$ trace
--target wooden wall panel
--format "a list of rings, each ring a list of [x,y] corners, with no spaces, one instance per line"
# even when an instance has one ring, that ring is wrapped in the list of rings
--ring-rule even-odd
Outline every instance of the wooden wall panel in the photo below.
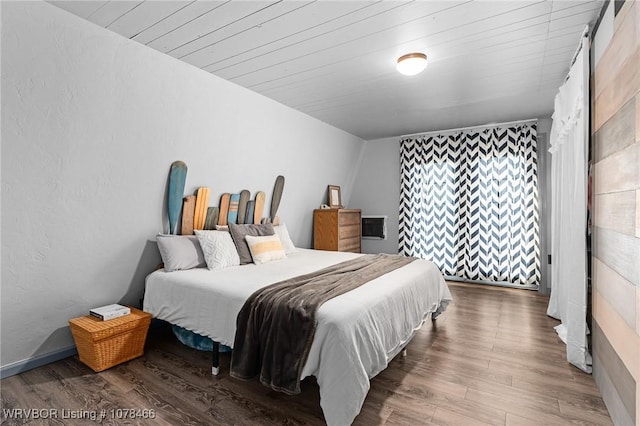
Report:
[[[627,280],[636,286],[640,286],[640,254],[640,239],[613,231],[600,228],[595,228],[593,244],[593,255],[606,264]]]
[[[611,40],[608,48],[601,58],[596,67],[593,84],[594,92],[596,98],[600,96],[605,88],[613,82],[617,73],[623,66],[630,56],[634,51],[638,44],[636,36],[637,32],[635,19],[622,19],[627,16],[619,13],[616,20],[620,23]]]
[[[597,162],[622,149],[636,142],[636,100],[635,98],[628,101],[614,116],[601,126],[601,127],[594,135],[593,141],[594,145],[592,154],[593,156],[593,161]]]
[[[640,2],[626,1],[614,20],[614,33],[606,49],[593,71],[593,90],[591,94],[593,131],[591,157],[595,164],[593,168],[593,221],[594,225],[592,271],[593,292],[592,296],[594,375],[612,418],[616,424],[633,424],[640,426],[640,161]]]
[[[636,190],[636,200],[635,215],[636,213],[635,222],[635,236],[640,239],[640,190]]]
[[[593,311],[594,318],[624,365],[629,372],[630,376],[637,380],[640,368],[640,338],[631,327],[629,327],[605,299],[596,291],[593,295],[593,299],[594,307]],[[600,349],[594,344],[595,351]]]
[[[640,335],[640,287],[636,287],[636,301],[635,305],[636,309],[636,320],[635,329],[636,333]]]
[[[634,13],[638,9],[632,7],[633,3],[637,0],[624,0],[622,6],[618,12],[615,18],[614,23],[614,32],[617,31],[626,19],[628,13]]]
[[[627,410],[604,366],[596,352],[594,352],[593,361],[593,376],[602,396],[612,420],[615,425],[633,425],[634,422]]]
[[[635,51],[616,73],[612,80],[603,88],[601,93],[596,99],[597,106],[594,114],[595,119],[594,128],[596,131],[608,120],[629,100],[633,98],[640,88],[640,48],[636,47]]]
[[[599,326],[598,322],[593,322],[593,345],[595,349],[594,353],[598,358],[601,365],[607,372],[617,392],[627,411],[634,417],[636,411],[635,396],[635,392],[636,382],[624,364]]]
[[[594,176],[594,193],[599,194],[631,190],[637,190],[640,186],[640,142],[637,142],[632,145],[606,158],[595,165]]]
[[[607,265],[596,258],[593,262],[593,278],[595,290],[600,294],[632,329],[636,329],[636,317],[640,312],[636,312],[640,309],[636,304],[636,287],[613,270]]]
[[[605,229],[613,230],[628,235],[635,235],[636,221],[636,191],[624,191],[597,195],[593,197],[594,207],[594,220],[595,226]]]
[[[636,136],[636,142],[640,142],[640,94],[635,95],[636,108],[635,106],[636,120],[635,124]]]

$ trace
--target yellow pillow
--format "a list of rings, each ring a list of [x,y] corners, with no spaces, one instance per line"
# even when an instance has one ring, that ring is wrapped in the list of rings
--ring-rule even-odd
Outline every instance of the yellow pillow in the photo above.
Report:
[[[265,236],[256,236],[246,235],[245,238],[251,254],[254,264],[263,264],[272,261],[287,258],[278,234],[273,235]]]

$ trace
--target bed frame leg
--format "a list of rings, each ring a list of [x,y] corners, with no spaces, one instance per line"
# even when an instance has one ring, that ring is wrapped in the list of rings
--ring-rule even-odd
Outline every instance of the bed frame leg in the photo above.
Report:
[[[219,365],[219,343],[215,341],[212,340],[212,367],[211,371],[213,376],[217,376],[218,375],[220,370]]]
[[[407,355],[407,350],[406,348],[402,350],[402,357],[406,357]]]

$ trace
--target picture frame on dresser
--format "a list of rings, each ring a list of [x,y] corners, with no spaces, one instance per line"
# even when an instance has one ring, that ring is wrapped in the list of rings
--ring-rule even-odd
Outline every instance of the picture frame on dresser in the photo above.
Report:
[[[342,208],[341,201],[341,191],[340,186],[332,185],[328,185],[328,203],[331,209],[332,208]]]

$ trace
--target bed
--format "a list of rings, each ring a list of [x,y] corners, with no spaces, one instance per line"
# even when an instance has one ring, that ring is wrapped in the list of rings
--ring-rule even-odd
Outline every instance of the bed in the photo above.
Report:
[[[426,319],[435,317],[445,310],[452,297],[439,270],[428,260],[416,260],[322,304],[317,312],[315,334],[300,378],[315,376],[319,387],[322,409],[328,425],[350,425],[359,412],[369,389],[369,380],[387,367],[390,360],[403,349]],[[249,296],[262,287],[339,263],[362,255],[350,253],[298,249],[284,259],[259,265],[251,264],[216,270],[201,268],[169,272],[158,270],[147,276],[143,309],[155,317],[187,329],[230,347],[234,345],[237,316]]]

